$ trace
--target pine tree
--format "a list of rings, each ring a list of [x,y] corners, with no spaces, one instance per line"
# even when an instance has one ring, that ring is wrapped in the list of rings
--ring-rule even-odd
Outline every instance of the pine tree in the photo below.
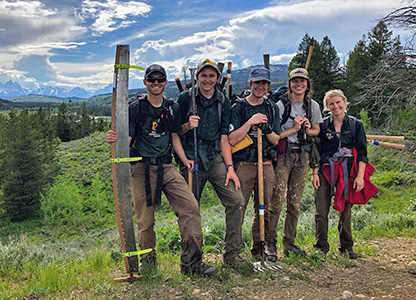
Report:
[[[71,140],[71,121],[69,117],[69,112],[66,104],[64,102],[59,106],[58,111],[56,123],[56,129],[57,135],[61,140],[62,142],[66,142]]]
[[[80,127],[80,131],[81,137],[84,137],[90,135],[91,131],[91,118],[88,112],[88,108],[85,102],[83,102],[81,114]]]
[[[41,145],[43,141],[35,120],[29,113],[27,109],[23,109],[19,114],[13,110],[10,112],[8,121],[6,125],[4,138],[5,142],[2,165],[5,176],[2,186],[2,205],[7,216],[13,221],[19,221],[38,216],[40,205],[40,193],[45,185],[44,178],[44,170],[42,166],[42,158]]]

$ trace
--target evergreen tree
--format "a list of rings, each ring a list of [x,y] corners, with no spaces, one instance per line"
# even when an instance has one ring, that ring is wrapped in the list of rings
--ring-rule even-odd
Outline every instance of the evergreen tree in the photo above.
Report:
[[[67,106],[64,102],[59,106],[58,111],[56,123],[56,129],[57,135],[61,140],[62,142],[66,142],[71,140],[71,121],[69,116],[70,114],[68,110]]]
[[[41,159],[42,164],[44,172],[45,182],[48,183],[52,183],[53,179],[56,175],[58,171],[58,165],[56,159],[57,145],[58,147],[59,142],[53,129],[52,123],[52,116],[50,107],[49,105],[46,111],[42,109],[42,107],[39,108],[37,113],[35,116],[35,120],[39,129],[41,136],[43,142],[41,143],[39,147],[42,154]]]
[[[88,112],[88,108],[85,102],[84,101],[82,107],[80,125],[81,137],[84,137],[90,135],[91,131],[91,118]]]
[[[381,94],[387,97],[392,97],[395,89],[393,82],[390,84],[385,83],[386,76],[390,77],[394,74],[387,75],[385,72],[390,66],[399,64],[401,65],[398,69],[404,68],[405,62],[401,57],[403,53],[399,38],[392,38],[392,32],[388,30],[387,25],[381,20],[374,28],[357,43],[354,49],[350,54],[347,64],[345,90],[350,101],[350,112],[356,115],[363,109],[368,110],[373,120],[380,119],[388,110],[383,113],[380,109],[387,103],[386,100],[380,101],[383,97],[380,98]],[[379,82],[385,82],[383,86]]]
[[[38,216],[40,205],[40,193],[45,185],[44,176],[44,170],[42,166],[42,158],[41,145],[43,141],[35,120],[29,113],[27,109],[23,109],[19,114],[13,110],[10,112],[8,121],[5,128],[5,135],[3,136],[5,143],[2,164],[3,172],[7,175],[3,178],[2,191],[2,205],[7,216],[13,221],[19,221]]]

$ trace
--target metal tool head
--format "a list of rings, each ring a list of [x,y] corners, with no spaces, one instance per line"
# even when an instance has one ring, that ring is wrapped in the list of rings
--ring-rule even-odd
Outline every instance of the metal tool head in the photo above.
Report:
[[[258,261],[260,262],[256,262],[252,263],[252,264],[254,268],[254,272],[263,272],[267,270],[276,271],[280,270],[283,271],[284,269],[283,267],[278,264],[274,262],[266,261]]]

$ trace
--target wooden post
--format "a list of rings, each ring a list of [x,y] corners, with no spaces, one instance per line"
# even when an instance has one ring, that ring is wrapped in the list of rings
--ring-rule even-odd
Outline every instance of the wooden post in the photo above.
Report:
[[[136,245],[134,228],[131,191],[129,182],[130,178],[130,165],[127,163],[118,163],[112,162],[112,168],[114,197],[116,214],[122,249],[123,253],[136,251]],[[111,154],[112,158],[125,158],[129,157],[129,144],[128,115],[128,90],[129,68],[123,68],[115,67],[114,74],[114,80],[112,100],[112,116],[111,129],[116,131],[119,140],[111,145]],[[129,45],[117,45],[115,65],[129,65]],[[131,276],[127,278],[133,278],[133,272],[138,270],[138,256],[124,257],[126,270]]]

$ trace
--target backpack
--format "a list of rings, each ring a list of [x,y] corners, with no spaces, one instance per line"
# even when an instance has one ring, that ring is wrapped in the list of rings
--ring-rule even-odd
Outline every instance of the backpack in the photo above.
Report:
[[[343,133],[346,134],[351,134],[353,139],[353,143],[355,146],[356,138],[356,121],[357,121],[356,117],[348,115],[347,114],[348,120],[347,119],[349,130],[349,131]],[[330,116],[328,116],[323,119],[323,121],[321,130],[324,134],[326,132],[329,126],[330,122]],[[334,133],[336,132],[332,132],[330,133]]]
[[[134,118],[138,118],[139,121],[136,126],[135,131],[135,136],[132,137],[130,144],[132,146],[141,129],[144,125],[149,115],[149,106],[148,101],[144,101],[147,99],[147,94],[138,94],[135,98],[129,101],[129,107],[138,103],[139,103],[137,116],[136,114]],[[163,97],[165,101],[166,105],[162,108],[162,112],[160,118],[161,120],[165,120],[167,123],[163,131],[164,133],[168,134],[170,129],[173,125],[173,106],[174,102],[172,99]]]
[[[283,95],[280,99],[284,107],[284,111],[282,115],[281,126],[282,126],[287,122],[289,118],[293,118],[292,119],[294,118],[290,116],[291,114],[291,103],[286,95]],[[306,112],[306,117],[309,119],[307,120],[311,120],[312,113],[311,112],[311,101],[304,98],[304,102],[303,107],[304,108]]]
[[[248,121],[247,114],[247,103],[244,98],[237,98],[234,102],[239,104],[241,120],[242,125],[243,124]],[[269,125],[273,127],[276,115],[273,105],[272,101],[268,99],[264,99],[268,111],[268,115],[271,115],[272,117],[271,122],[269,122]]]

